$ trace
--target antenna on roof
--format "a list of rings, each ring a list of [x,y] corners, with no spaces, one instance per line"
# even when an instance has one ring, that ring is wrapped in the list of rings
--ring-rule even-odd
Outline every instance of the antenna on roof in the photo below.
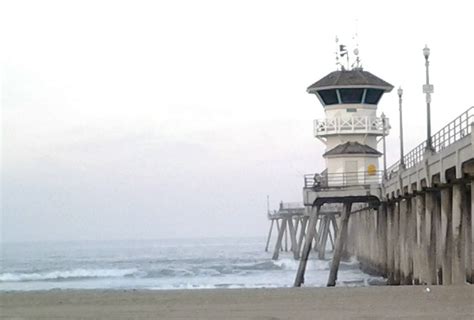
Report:
[[[336,36],[335,38],[336,48],[335,54],[336,58],[336,70],[339,70],[339,66],[341,66],[340,62],[339,61],[339,44],[338,46],[339,39],[337,35]]]
[[[342,71],[346,70],[346,68],[339,60],[345,56],[346,56],[347,60],[347,69],[350,69],[349,56],[349,50],[348,50],[346,45],[340,44],[339,43],[339,39],[336,35],[336,66],[341,68]]]
[[[355,48],[353,52],[356,57],[356,59],[354,63],[351,65],[352,69],[362,69],[362,67],[359,55],[359,46],[358,27],[358,20],[356,19],[355,23],[355,27],[356,31],[353,37],[351,38],[354,40],[355,44]]]

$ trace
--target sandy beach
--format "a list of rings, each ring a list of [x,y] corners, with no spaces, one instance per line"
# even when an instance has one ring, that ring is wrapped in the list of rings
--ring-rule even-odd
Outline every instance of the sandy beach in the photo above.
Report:
[[[1,319],[474,319],[474,286],[461,286],[431,287],[429,291],[423,286],[336,288],[264,289],[154,291],[56,290],[44,292],[1,292]]]

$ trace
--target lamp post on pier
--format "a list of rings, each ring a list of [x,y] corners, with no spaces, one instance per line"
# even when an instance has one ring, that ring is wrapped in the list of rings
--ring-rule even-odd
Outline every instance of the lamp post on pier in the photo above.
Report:
[[[386,152],[386,142],[385,138],[386,134],[386,117],[383,112],[381,115],[382,122],[382,126],[383,134],[382,132],[383,146],[383,178],[385,181],[388,177],[387,176],[387,171]]]
[[[434,150],[432,143],[431,132],[431,116],[430,111],[431,95],[434,91],[434,89],[433,85],[429,83],[429,61],[430,49],[425,44],[425,48],[423,50],[423,54],[425,58],[426,76],[426,83],[423,87],[423,91],[426,95],[427,113],[427,134],[426,147],[426,151],[431,152]]]
[[[399,118],[400,128],[400,167],[403,168],[405,167],[404,160],[404,155],[403,136],[403,129],[402,104],[402,100],[403,90],[400,86],[397,92],[399,99],[399,114],[400,120]]]

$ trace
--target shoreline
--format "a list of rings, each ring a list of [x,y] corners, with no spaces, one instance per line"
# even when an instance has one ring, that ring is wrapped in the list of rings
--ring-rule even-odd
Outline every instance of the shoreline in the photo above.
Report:
[[[244,289],[150,290],[70,290],[30,291],[26,292],[10,291],[0,293],[1,310],[0,319],[35,319],[39,318],[84,319],[242,319],[352,319],[474,319],[474,285],[462,286],[431,286],[429,291],[426,286],[382,286],[360,287],[310,288]]]

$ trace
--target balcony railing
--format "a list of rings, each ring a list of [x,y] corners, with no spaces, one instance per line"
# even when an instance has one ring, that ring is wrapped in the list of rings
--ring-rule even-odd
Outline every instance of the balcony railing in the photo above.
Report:
[[[304,177],[304,184],[305,188],[312,188],[317,190],[321,189],[346,187],[363,186],[376,184],[380,184],[382,180],[383,171],[367,172],[369,171],[361,171],[357,172],[353,172],[316,174],[306,174]]]
[[[379,117],[374,117],[366,116],[364,117],[360,117],[340,118],[340,117],[329,119],[318,119],[314,120],[314,133],[315,137],[325,136],[335,134],[352,134],[356,133],[367,134],[365,133],[380,135],[384,134],[384,130],[383,119]],[[385,134],[388,135],[390,127],[388,118],[385,118]]]
[[[474,107],[471,107],[432,136],[432,145],[435,152],[439,152],[467,135],[471,134],[471,124],[474,119]],[[423,160],[423,156],[426,149],[426,140],[406,154],[403,159],[404,159],[405,168],[410,168],[421,162]],[[399,160],[387,169],[387,173],[390,174],[399,170],[400,164]]]

